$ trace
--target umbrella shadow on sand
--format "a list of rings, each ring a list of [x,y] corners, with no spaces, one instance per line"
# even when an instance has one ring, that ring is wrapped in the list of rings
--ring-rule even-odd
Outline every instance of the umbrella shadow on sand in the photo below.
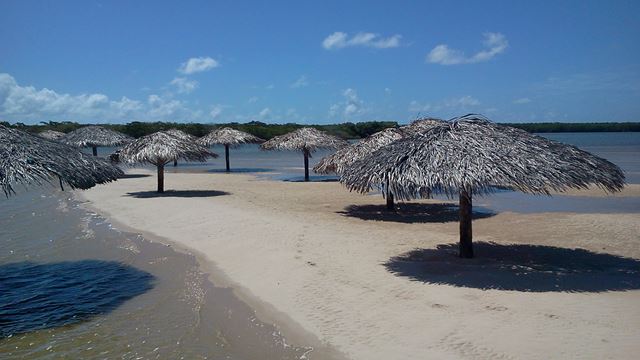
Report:
[[[459,208],[457,204],[443,203],[428,204],[416,203],[404,203],[396,206],[396,211],[388,211],[385,204],[373,205],[352,205],[347,207],[342,211],[336,212],[345,216],[359,218],[365,220],[370,220],[394,222],[407,223],[432,223],[455,222],[459,221]],[[490,217],[497,214],[487,209],[475,207],[473,214],[473,219],[480,219]]]
[[[211,190],[169,190],[162,193],[159,193],[155,191],[148,191],[128,192],[125,196],[137,198],[148,198],[171,197],[193,198],[202,197],[215,197],[222,196],[231,195],[231,193],[223,191]]]
[[[124,174],[120,176],[119,179],[132,179],[149,177],[152,175],[146,174]]]
[[[458,244],[442,244],[433,249],[417,249],[393,258],[383,265],[393,274],[426,283],[481,289],[491,289],[530,292],[593,292],[620,291],[640,289],[640,260],[604,253],[598,253],[582,249],[572,249],[549,246],[512,244],[504,245],[488,242],[478,242],[474,244],[477,257],[470,260],[458,257]]]

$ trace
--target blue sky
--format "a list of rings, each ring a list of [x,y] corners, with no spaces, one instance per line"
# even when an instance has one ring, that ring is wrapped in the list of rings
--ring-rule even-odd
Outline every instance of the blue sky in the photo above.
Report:
[[[319,124],[349,121],[390,120],[405,123],[424,115],[445,118],[475,112],[500,122],[580,121],[640,121],[640,1],[313,1],[194,1],[174,2],[150,1],[27,1],[0,1],[0,120],[29,123],[66,120],[99,123],[123,123],[134,121],[224,122],[257,120],[272,123],[294,122]]]

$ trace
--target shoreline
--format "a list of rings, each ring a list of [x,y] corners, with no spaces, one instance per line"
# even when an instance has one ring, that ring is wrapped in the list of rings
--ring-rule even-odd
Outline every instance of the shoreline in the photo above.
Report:
[[[138,235],[142,237],[141,241],[145,241],[171,247],[172,250],[184,255],[193,256],[199,269],[206,277],[209,283],[207,288],[227,288],[252,310],[259,321],[273,326],[282,334],[288,345],[313,348],[310,352],[304,354],[303,359],[322,359],[341,360],[346,359],[343,354],[321,342],[315,335],[309,332],[285,313],[257,298],[246,288],[241,284],[234,281],[205,254],[181,243],[146,230],[135,228],[115,219],[110,213],[97,207],[84,197],[82,191],[73,191],[73,201],[86,211],[93,212],[104,218],[115,229],[119,231]],[[316,353],[320,353],[322,357],[315,357]]]
[[[486,338],[485,331],[468,331],[469,338],[480,337],[480,344],[470,343],[461,333],[462,329],[471,330],[460,320],[471,317],[470,323],[486,330],[486,315],[493,329],[488,332],[494,336],[513,337],[522,332],[513,322],[505,322],[493,309],[520,308],[512,316],[535,322],[535,329],[548,328],[547,320],[531,319],[526,307],[554,306],[561,298],[587,297],[593,304],[581,305],[596,313],[597,323],[612,315],[610,311],[593,305],[607,298],[625,308],[638,299],[638,291],[571,294],[562,292],[549,294],[477,289],[417,283],[388,273],[381,265],[385,260],[414,249],[455,242],[456,223],[404,224],[365,220],[337,214],[342,208],[341,204],[383,204],[379,197],[350,194],[334,183],[286,183],[260,179],[250,175],[172,173],[167,177],[168,187],[187,192],[193,190],[227,192],[226,196],[158,197],[151,195],[154,177],[125,180],[80,194],[83,204],[115,224],[194,255],[214,284],[228,286],[255,310],[261,320],[276,324],[287,339],[293,340],[292,334],[304,333],[303,339],[314,339],[348,358],[422,358],[427,355],[443,358],[463,358],[472,355],[534,358],[544,348],[535,342],[526,349],[514,348]],[[633,214],[537,214],[527,215],[504,213],[473,222],[480,241],[501,241],[499,234],[514,235],[513,229],[505,229],[502,221],[517,221],[521,227],[536,229],[543,223],[547,226],[519,239],[524,244],[582,247],[614,254],[640,257],[637,247],[637,216]],[[569,354],[609,353],[610,346],[595,346],[574,326]],[[631,228],[615,233],[622,244],[606,244],[604,251],[600,240],[621,222]],[[563,244],[562,227],[568,225],[575,229],[577,234]],[[172,214],[172,218],[164,222],[147,213],[150,206],[163,214]],[[436,329],[421,329],[423,333],[415,334],[416,321],[436,324]],[[464,307],[470,305],[478,310],[477,301],[486,305],[480,307],[480,314],[465,314]],[[628,342],[618,339],[624,353],[638,349]],[[640,320],[640,313],[633,307],[625,322]],[[182,209],[178,214],[162,210],[163,205]],[[475,351],[470,353],[460,347],[464,342]],[[619,325],[616,335],[624,335],[624,325]],[[593,327],[594,319],[581,319]],[[256,274],[261,274],[265,281],[255,280]],[[398,238],[393,245],[383,240]],[[136,173],[149,171],[135,168]],[[246,252],[256,252],[255,258]]]

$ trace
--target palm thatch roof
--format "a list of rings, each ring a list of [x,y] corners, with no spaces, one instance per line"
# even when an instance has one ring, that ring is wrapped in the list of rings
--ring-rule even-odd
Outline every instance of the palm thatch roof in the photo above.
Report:
[[[80,147],[118,146],[132,141],[132,138],[122,133],[99,126],[85,126],[68,133],[59,140],[69,145]]]
[[[265,140],[251,134],[238,130],[227,127],[223,127],[212,131],[198,140],[201,145],[208,146],[219,144],[233,147],[248,143],[261,143]]]
[[[166,131],[166,132],[174,136],[176,136],[184,139],[190,141],[194,142],[198,140],[196,136],[189,134],[181,130],[180,130],[173,128]]]
[[[390,128],[377,132],[358,142],[342,148],[320,160],[320,162],[314,166],[313,171],[322,174],[330,174],[328,173],[342,174],[344,169],[356,161],[370,154],[370,153],[403,137],[403,133],[401,129],[395,128]]]
[[[427,117],[427,118],[418,119],[412,122],[411,124],[401,127],[406,135],[410,133],[420,132],[429,129],[435,125],[442,123],[443,121],[442,119],[434,118]]]
[[[161,131],[141,137],[124,146],[119,153],[119,160],[130,164],[137,163],[149,163],[155,165],[163,165],[169,162],[181,159],[188,161],[195,161],[204,162],[209,157],[217,157],[217,154],[210,152],[208,149],[194,141],[191,141],[184,137],[172,134],[167,131]]]
[[[313,168],[314,172],[324,174],[334,173],[339,175],[343,173],[344,169],[356,161],[368,155],[382,147],[402,138],[425,130],[442,121],[443,120],[429,118],[415,121],[409,125],[403,126],[399,128],[389,128],[375,133],[363,139],[356,143],[340,149],[334,153],[324,158]]]
[[[583,189],[592,183],[609,192],[620,191],[625,183],[625,177],[620,168],[612,163],[575,147],[537,136],[515,128],[493,123],[480,115],[471,114],[444,122],[436,123],[428,129],[394,142],[357,161],[345,170],[340,180],[350,191],[367,192],[388,182],[389,190],[398,198],[405,200],[419,198],[425,188],[454,197],[462,191],[480,195],[493,192],[496,186],[512,188],[526,193],[539,194],[548,194],[552,191],[562,191],[572,188]]]
[[[344,140],[321,131],[314,128],[304,127],[280,136],[277,136],[265,142],[260,146],[262,150],[282,150],[305,151],[309,153],[313,153],[318,149],[337,149],[348,146],[348,142]]]
[[[50,140],[55,140],[59,139],[65,135],[65,133],[59,131],[51,130],[45,130],[37,134],[41,137]]]
[[[14,184],[33,185],[40,185],[44,183],[50,183],[53,178],[57,177],[61,183],[66,183],[72,188],[86,189],[102,183],[114,181],[123,174],[122,170],[103,160],[82,153],[75,148],[53,141],[41,138],[18,130],[8,128],[0,125],[0,186],[7,197],[14,192]]]

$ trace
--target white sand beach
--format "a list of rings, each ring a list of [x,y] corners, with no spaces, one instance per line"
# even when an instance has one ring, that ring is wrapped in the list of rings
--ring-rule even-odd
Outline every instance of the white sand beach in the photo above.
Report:
[[[441,206],[431,217],[403,212],[393,218],[377,213],[385,207],[382,197],[351,194],[338,183],[292,183],[258,179],[250,175],[187,173],[169,173],[165,178],[166,194],[155,196],[155,173],[137,168],[129,172],[153,176],[124,179],[77,194],[87,205],[117,224],[121,224],[147,236],[187,248],[216,266],[211,278],[216,284],[225,283],[256,309],[263,320],[276,322],[287,335],[300,327],[351,359],[633,359],[640,351],[640,279],[631,279],[624,273],[631,266],[637,277],[638,261],[614,258],[614,255],[640,259],[640,218],[639,214],[503,213],[476,219],[473,224],[478,258],[464,261],[435,247],[458,242],[457,212]],[[638,187],[633,185],[626,196],[638,196]],[[419,248],[410,259],[395,259]],[[593,273],[610,266],[606,275]],[[582,248],[584,252],[556,248]]]

